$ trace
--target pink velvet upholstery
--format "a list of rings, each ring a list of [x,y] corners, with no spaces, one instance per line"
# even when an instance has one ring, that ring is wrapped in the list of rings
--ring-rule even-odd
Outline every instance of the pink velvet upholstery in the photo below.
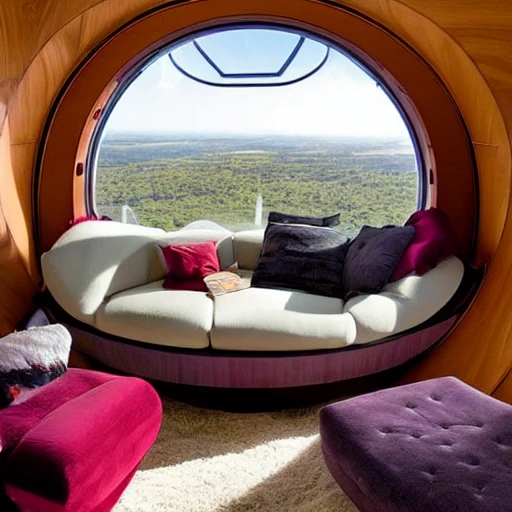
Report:
[[[26,402],[0,411],[0,438],[2,445],[1,462],[6,493],[21,510],[40,511],[107,511],[111,509],[129,482],[144,455],[153,443],[160,428],[162,412],[159,397],[149,384],[138,378],[122,377],[71,368],[64,376],[45,386]]]
[[[408,219],[405,225],[415,226],[415,235],[398,264],[392,276],[392,282],[400,279],[413,272],[418,275],[422,275],[437,265],[440,260],[460,253],[459,244],[448,219],[441,211],[435,208],[417,211]]]

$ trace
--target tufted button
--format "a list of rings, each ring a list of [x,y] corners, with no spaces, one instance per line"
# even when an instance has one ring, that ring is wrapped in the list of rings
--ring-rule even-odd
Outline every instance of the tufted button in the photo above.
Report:
[[[431,400],[440,402],[441,401],[441,397],[439,395],[435,394],[434,394],[430,396]]]
[[[441,446],[451,447],[454,443],[450,441],[446,440],[448,441],[443,441],[441,444]]]
[[[435,475],[437,472],[437,468],[433,467],[431,467],[428,469],[428,473],[431,475]]]
[[[476,488],[477,492],[478,495],[482,494],[482,492],[486,484],[484,483],[486,482],[480,482],[476,484]]]
[[[412,437],[416,439],[420,439],[422,436],[421,434],[417,433],[412,433],[411,436]]]
[[[472,466],[476,466],[480,465],[480,460],[478,458],[474,457],[472,457],[468,462],[468,464]]]
[[[384,434],[392,433],[394,431],[389,427],[384,427],[379,430],[379,431]]]
[[[407,402],[406,407],[410,409],[414,409],[418,406],[417,405],[412,403],[408,403]]]
[[[446,423],[442,423],[444,424],[440,424],[440,427],[443,429],[447,430],[449,429],[451,425]]]

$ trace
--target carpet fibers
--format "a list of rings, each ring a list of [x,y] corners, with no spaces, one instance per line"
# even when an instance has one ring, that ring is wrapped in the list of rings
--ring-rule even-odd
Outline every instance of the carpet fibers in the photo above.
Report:
[[[357,512],[356,508],[342,492],[332,478],[323,461],[318,430],[318,407],[266,413],[230,413],[198,408],[163,397],[164,417],[161,431],[157,440],[115,508],[113,512],[152,512],[165,511],[190,512]]]

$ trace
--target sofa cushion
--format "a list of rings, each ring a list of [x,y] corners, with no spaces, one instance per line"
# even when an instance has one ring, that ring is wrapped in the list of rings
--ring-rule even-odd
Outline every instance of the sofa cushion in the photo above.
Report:
[[[130,289],[112,296],[99,309],[96,316],[95,326],[102,331],[129,339],[166,346],[188,348],[205,348],[209,346],[209,339],[208,334],[212,326],[213,312],[213,301],[201,292],[177,290],[164,290],[162,280]]]
[[[202,291],[206,292],[208,289],[203,280],[206,276],[220,271],[215,242],[203,242],[205,243],[171,245],[161,248],[167,267],[167,274],[162,287],[171,290],[185,290]]]
[[[454,256],[445,260],[421,277],[412,275],[386,285],[379,294],[366,294],[353,297],[344,304],[343,312],[352,314],[357,326],[357,336],[354,343],[365,343],[395,334],[420,324],[428,319],[445,305],[456,291],[462,279],[464,272],[464,267],[461,261]]]
[[[251,284],[256,287],[275,288],[285,288],[305,291],[309,293],[331,297],[342,297],[342,286],[343,270],[348,244],[347,237],[333,229],[314,226],[278,224],[269,224],[266,228],[261,255],[254,272]]]
[[[212,348],[225,350],[268,351],[312,350],[338,348],[351,344],[355,338],[355,323],[350,314],[342,314],[343,303],[340,299],[320,296],[294,291],[259,288],[251,288],[215,297],[214,324],[211,334]]]
[[[415,235],[399,262],[394,272],[392,279],[397,280],[413,272],[420,276],[434,267],[443,259],[460,253],[460,247],[449,220],[444,213],[435,208],[416,212],[407,220],[406,225],[415,226]]]
[[[414,230],[413,226],[401,227],[385,227],[379,228],[368,226],[363,226],[358,235],[350,242],[343,271],[343,292],[346,300],[351,296],[363,293],[378,293],[389,281],[396,266],[414,235]]]
[[[326,227],[334,227],[339,225],[340,219],[340,213],[339,213],[324,217],[310,217],[288,214],[272,211],[269,212],[268,221],[270,223],[297,224]]]

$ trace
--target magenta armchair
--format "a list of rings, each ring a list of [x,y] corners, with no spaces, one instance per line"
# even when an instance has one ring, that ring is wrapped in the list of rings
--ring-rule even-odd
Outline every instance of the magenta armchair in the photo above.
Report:
[[[161,402],[155,390],[143,379],[116,376],[87,370],[69,369],[66,374],[41,388],[26,401],[0,410],[0,466],[4,488],[0,497],[0,510],[16,510],[36,512],[87,511],[101,512],[111,510],[130,481],[143,457],[155,440],[161,424],[162,414]]]

